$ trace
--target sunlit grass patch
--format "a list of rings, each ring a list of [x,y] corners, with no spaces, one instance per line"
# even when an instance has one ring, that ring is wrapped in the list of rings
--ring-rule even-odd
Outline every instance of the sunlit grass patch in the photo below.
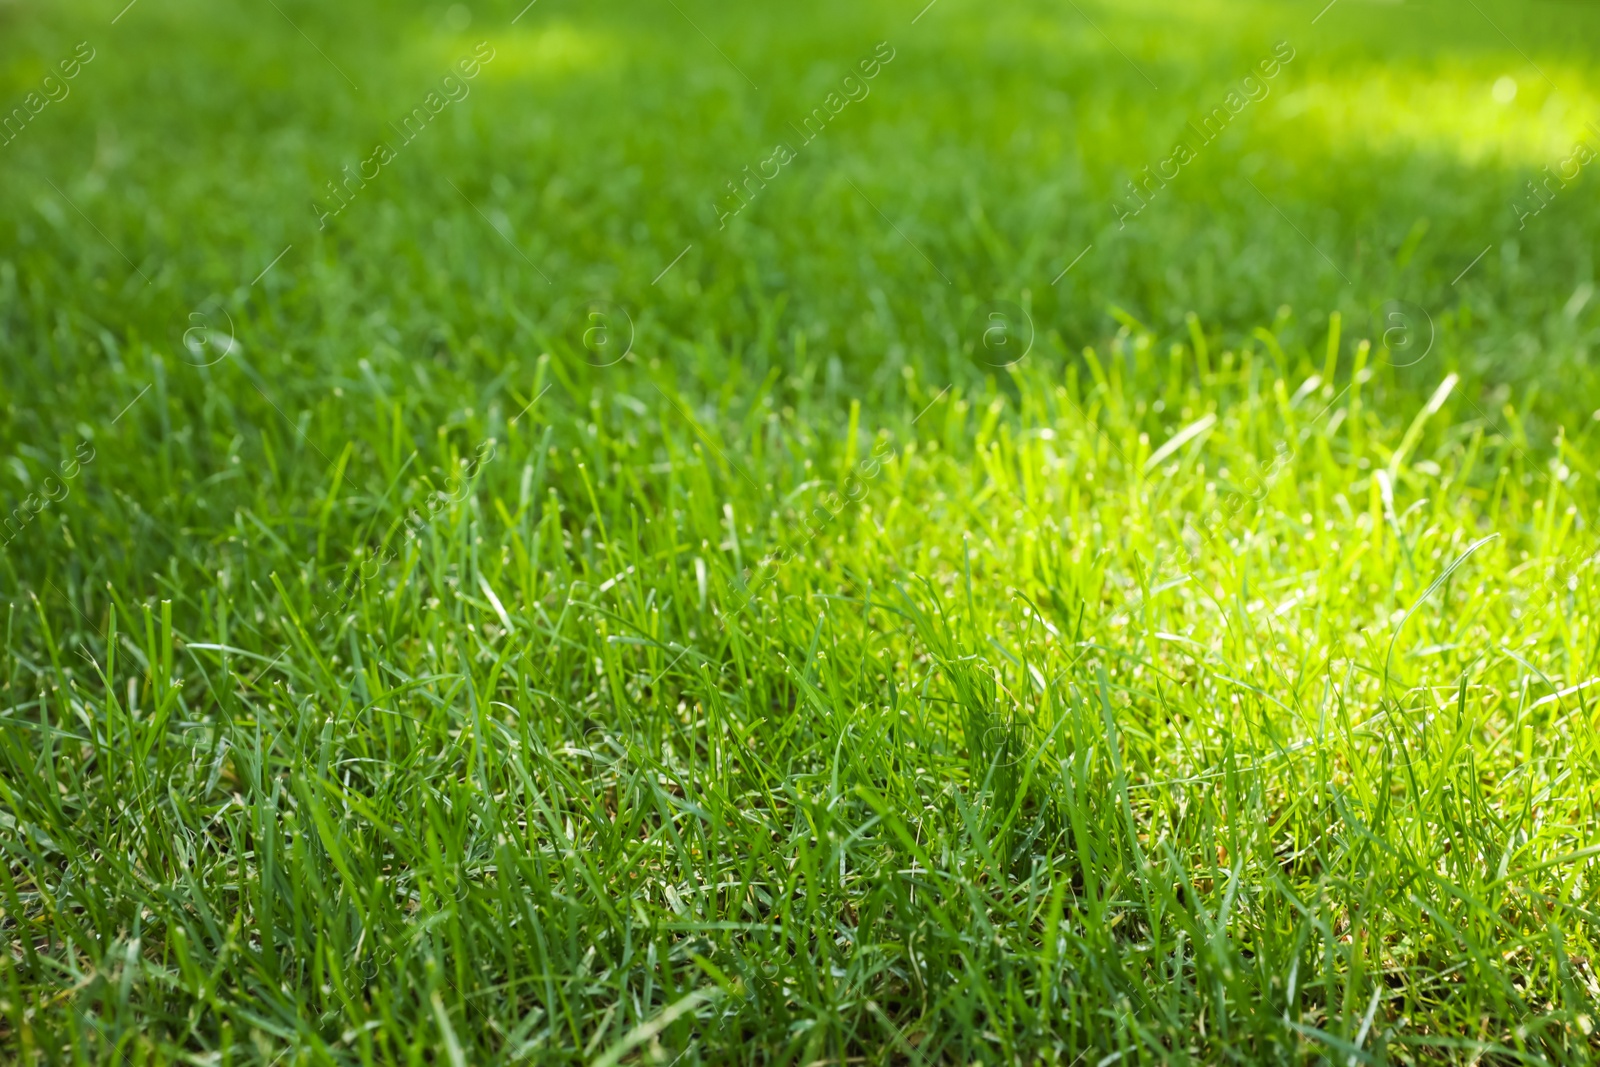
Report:
[[[1277,102],[1275,119],[1316,130],[1312,136],[1380,152],[1424,152],[1475,164],[1486,163],[1536,169],[1568,155],[1578,139],[1600,140],[1590,127],[1600,115],[1600,96],[1589,87],[1587,72],[1554,68],[1550,73],[1566,88],[1558,95],[1525,65],[1513,73],[1501,67],[1458,62],[1340,69],[1318,73]]]
[[[601,67],[626,68],[630,61],[630,48],[625,39],[578,23],[547,20],[527,28],[496,32],[492,38],[495,49],[503,53],[500,66],[494,73],[496,78],[541,80],[556,79],[576,73],[592,71]]]

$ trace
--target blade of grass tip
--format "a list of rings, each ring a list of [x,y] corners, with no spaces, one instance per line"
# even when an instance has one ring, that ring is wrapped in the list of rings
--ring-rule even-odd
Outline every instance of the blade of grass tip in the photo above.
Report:
[[[1105,723],[1108,751],[1112,766],[1114,784],[1118,794],[1126,821],[1129,841],[1141,873],[1147,871],[1148,863],[1138,839],[1136,820],[1131,808],[1130,796],[1121,754],[1121,743],[1109,694],[1109,681],[1103,665],[1097,667],[1096,675]]]
[[[1600,845],[1595,845],[1572,852],[1532,865],[1509,872],[1489,883],[1489,888],[1497,887],[1514,879],[1600,854]]]
[[[920,1065],[927,1062],[917,1047],[910,1044],[900,1027],[892,1021],[874,1000],[868,1000],[865,1007],[874,1014],[888,1033],[894,1044],[904,1056]]]
[[[1356,1049],[1361,1049],[1370,1031],[1383,988],[1382,983],[1375,985],[1366,1011],[1355,1042]],[[1354,1056],[1349,1061],[1350,1067],[1354,1065]]]
[[[336,462],[329,487],[319,514],[316,551],[319,563],[323,558],[325,549],[327,526],[337,499],[346,467],[354,451],[356,441],[350,440]]]
[[[590,1067],[616,1067],[622,1058],[635,1048],[655,1037],[678,1019],[700,1005],[713,999],[717,992],[714,987],[703,988],[692,991],[664,1009],[653,1018],[637,1025],[594,1061]]]
[[[467,1063],[461,1044],[450,1022],[448,1013],[438,992],[434,991],[430,996],[430,1003],[435,1020],[443,1039],[451,1067],[466,1067]]]
[[[1208,413],[1175,433],[1147,459],[1143,465],[1143,470],[1147,473],[1159,466],[1163,461],[1191,440],[1209,430],[1217,421],[1217,416],[1213,413]]]
[[[1389,679],[1389,671],[1394,646],[1407,621],[1430,596],[1473,554],[1480,548],[1499,537],[1499,533],[1492,533],[1474,542],[1441,573],[1407,611],[1395,629],[1385,657],[1384,679],[1386,687]]]
[[[1396,477],[1409,451],[1416,445],[1429,418],[1440,410],[1459,381],[1459,376],[1452,371],[1443,381],[1415,417],[1403,436],[1401,443],[1391,457],[1388,467],[1390,478]]]
[[[1284,1025],[1303,1036],[1320,1042],[1337,1051],[1347,1053],[1347,1063],[1352,1065],[1358,1062],[1376,1066],[1378,1062],[1370,1055],[1351,1043],[1325,1031],[1309,1025],[1287,1020]]]

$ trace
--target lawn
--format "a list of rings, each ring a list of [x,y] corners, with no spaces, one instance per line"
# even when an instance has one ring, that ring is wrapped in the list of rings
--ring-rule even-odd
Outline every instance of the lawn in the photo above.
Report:
[[[704,0],[375,3],[0,0],[0,1061],[113,1064],[679,1064],[1586,1063],[1600,1057],[1600,542],[1600,302],[1593,299],[1600,232],[1600,9],[1552,0],[1440,3],[1039,0],[713,5]]]

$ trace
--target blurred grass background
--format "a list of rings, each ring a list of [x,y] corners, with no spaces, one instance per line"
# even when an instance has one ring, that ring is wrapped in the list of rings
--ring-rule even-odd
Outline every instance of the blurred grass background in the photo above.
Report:
[[[1558,165],[1597,114],[1586,45],[1600,15],[1585,5],[1336,3],[1318,18],[1303,5],[1247,4],[986,7],[943,0],[922,14],[873,4],[806,10],[539,3],[525,10],[439,5],[372,9],[137,3],[117,17],[93,5],[40,6],[4,4],[4,98],[18,104],[56,60],[88,40],[97,57],[5,150],[0,180],[0,322],[8,451],[94,438],[149,383],[162,395],[118,423],[124,442],[158,431],[170,511],[143,501],[166,529],[226,523],[235,502],[227,461],[320,448],[322,463],[278,469],[287,496],[305,496],[352,433],[385,431],[368,406],[341,399],[367,366],[393,379],[421,424],[439,425],[469,407],[524,406],[536,356],[551,351],[573,394],[639,384],[582,349],[591,304],[603,300],[632,318],[635,359],[667,359],[693,392],[729,403],[781,366],[776,392],[814,427],[843,427],[850,398],[908,414],[946,383],[982,380],[970,357],[973,314],[994,299],[1020,304],[1057,358],[1117,333],[1116,307],[1167,339],[1186,342],[1191,312],[1223,347],[1270,323],[1285,349],[1315,349],[1338,309],[1348,337],[1381,336],[1388,302],[1407,300],[1432,341],[1427,364],[1397,370],[1400,383],[1437,381],[1441,368],[1467,371],[1487,419],[1513,394],[1536,439],[1596,394],[1590,350],[1600,306],[1591,300],[1597,215],[1586,175],[1522,230],[1512,206],[1543,167]],[[1143,166],[1155,164],[1282,40],[1296,51],[1271,88],[1123,229],[1112,205]],[[481,39],[498,58],[323,232],[313,206]],[[755,166],[881,40],[897,54],[870,87],[723,231],[714,205],[746,166]],[[226,364],[195,370],[182,338],[202,323],[232,333],[241,347]],[[114,448],[95,473],[115,486],[120,464],[149,457]],[[1509,103],[1493,97],[1502,78],[1516,83]]]
[[[15,100],[80,39],[100,50],[65,103],[51,105],[6,153],[7,259],[39,288],[9,297],[8,308],[64,303],[88,277],[100,291],[93,322],[162,346],[196,303],[220,295],[242,318],[263,323],[309,299],[328,317],[392,289],[468,302],[473,315],[436,317],[505,349],[517,332],[509,306],[558,335],[564,309],[597,295],[625,300],[668,338],[697,335],[700,309],[717,308],[719,343],[749,343],[765,308],[784,295],[790,322],[829,335],[857,389],[870,387],[890,329],[872,295],[905,314],[892,328],[901,347],[934,349],[962,301],[1028,293],[1039,322],[1075,344],[1114,330],[1111,303],[1180,336],[1184,312],[1244,332],[1291,305],[1311,332],[1330,309],[1368,313],[1388,298],[1409,298],[1452,320],[1472,308],[1463,348],[1512,369],[1518,338],[1582,340],[1548,314],[1590,278],[1594,199],[1577,191],[1520,233],[1509,205],[1541,167],[1561,160],[1599,111],[1588,77],[1595,12],[1580,3],[1480,6],[1338,2],[1312,26],[1304,4],[1135,4],[1094,10],[1029,4],[998,10],[942,0],[919,19],[884,5],[686,10],[715,46],[669,5],[580,7],[542,0],[509,29],[511,10],[408,6],[386,11],[138,3],[113,27],[97,7],[6,4],[5,92]],[[499,50],[464,106],[452,106],[327,235],[308,234],[309,201],[344,164],[354,165],[470,45],[484,38]],[[1187,120],[1198,120],[1280,40],[1297,49],[1266,101],[1252,106],[1124,231],[1109,206],[1138,168],[1165,158]],[[898,58],[727,232],[717,233],[711,204],[725,183],[769,151],[881,39]],[[463,189],[558,284],[550,288],[509,248],[467,259],[486,223],[448,185]],[[289,242],[298,246],[264,293],[244,287]],[[934,262],[948,284],[849,186],[852,181]],[[661,286],[649,280],[689,242],[697,249]],[[1448,284],[1488,244],[1497,248],[1460,286]],[[1516,80],[1516,98],[1497,104],[1491,89],[1502,76]],[[1055,288],[1050,280],[1089,243],[1096,248]],[[426,331],[393,299],[393,327]],[[8,329],[22,331],[39,316],[12,310]],[[147,287],[111,244],[154,280]]]
[[[482,390],[542,352],[578,352],[590,302],[612,300],[635,320],[638,353],[669,357],[705,391],[749,389],[799,336],[823,369],[808,418],[840,423],[848,397],[890,402],[908,365],[941,384],[975,372],[959,353],[973,308],[995,298],[1019,302],[1065,352],[1115,333],[1114,306],[1180,341],[1189,312],[1226,340],[1277,320],[1285,345],[1315,343],[1335,308],[1363,336],[1391,299],[1425,308],[1439,334],[1434,356],[1513,385],[1589,394],[1596,206],[1583,181],[1521,231],[1511,205],[1543,166],[1559,163],[1596,114],[1588,46],[1599,15],[1585,4],[1336,4],[1312,24],[1306,5],[1238,4],[989,7],[943,0],[920,16],[880,4],[807,10],[537,3],[510,27],[511,6],[268,7],[138,2],[117,20],[95,5],[43,6],[5,3],[3,93],[15,104],[80,40],[98,50],[64,102],[52,104],[4,151],[0,326],[8,353],[6,430],[21,442],[100,430],[175,354],[195,312],[225,310],[243,347],[242,367],[173,376],[169,386],[192,412],[218,403],[215,386],[249,417],[217,428],[181,419],[213,447],[286,428],[243,378],[267,375],[284,412],[309,412],[325,449],[360,412],[328,395],[363,356],[381,366],[397,352],[448,352],[446,372]],[[499,58],[324,233],[310,202],[374,145],[477,40],[491,40]],[[1251,106],[1124,230],[1111,205],[1140,167],[1154,164],[1281,40],[1297,50],[1263,102]],[[726,231],[717,231],[715,199],[791,130],[879,40],[897,50],[864,102],[851,105]],[[1497,104],[1492,86],[1514,79],[1515,99]],[[293,248],[257,286],[249,282],[288,245]],[[650,282],[688,244],[694,247],[657,285]],[[572,373],[592,385],[609,380],[579,364]],[[422,405],[453,394],[420,389]]]

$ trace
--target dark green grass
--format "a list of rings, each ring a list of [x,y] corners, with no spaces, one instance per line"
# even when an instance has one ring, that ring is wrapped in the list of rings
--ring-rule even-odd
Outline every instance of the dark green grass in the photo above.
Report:
[[[1597,1014],[1595,480],[1600,461],[1593,257],[1600,226],[1588,168],[1522,228],[1511,206],[1600,116],[1591,75],[1599,19],[1580,4],[1334,5],[1096,5],[720,8],[697,4],[500,7],[139,4],[0,5],[0,103],[21,101],[83,39],[96,57],[0,150],[0,492],[13,526],[0,556],[0,1057],[63,1062],[346,1063],[1590,1062]],[[1125,229],[1110,204],[1282,40],[1295,58]],[[323,231],[311,205],[483,40],[495,58]],[[811,144],[789,131],[883,41],[895,57]],[[798,157],[722,230],[714,199],[783,141]]]

